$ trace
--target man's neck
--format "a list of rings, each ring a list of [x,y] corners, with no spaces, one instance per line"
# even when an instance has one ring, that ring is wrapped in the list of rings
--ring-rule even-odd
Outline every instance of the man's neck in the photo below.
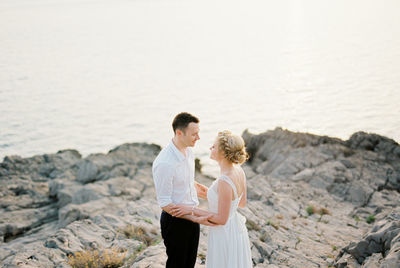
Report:
[[[186,146],[180,142],[179,141],[176,137],[176,135],[172,140],[173,143],[180,152],[185,156],[186,156],[186,150],[187,146]]]

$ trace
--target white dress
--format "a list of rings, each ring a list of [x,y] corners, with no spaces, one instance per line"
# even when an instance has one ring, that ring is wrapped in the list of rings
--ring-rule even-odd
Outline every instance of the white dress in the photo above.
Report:
[[[237,210],[240,199],[243,195],[243,193],[238,199],[237,191],[235,186],[229,177],[223,175],[212,183],[207,194],[210,212],[218,213],[218,181],[222,180],[228,183],[233,189],[235,196],[235,200],[231,201],[231,206],[228,220],[225,225],[209,227],[208,242],[208,246],[206,260],[206,268],[246,268],[253,267],[252,263],[250,245],[247,229],[245,225],[246,219]]]

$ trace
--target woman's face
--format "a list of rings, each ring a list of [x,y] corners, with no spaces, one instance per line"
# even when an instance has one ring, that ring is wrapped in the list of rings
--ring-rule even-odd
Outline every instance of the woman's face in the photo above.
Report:
[[[218,149],[218,142],[216,139],[214,143],[210,148],[210,159],[212,159],[218,161],[220,159],[221,155]]]

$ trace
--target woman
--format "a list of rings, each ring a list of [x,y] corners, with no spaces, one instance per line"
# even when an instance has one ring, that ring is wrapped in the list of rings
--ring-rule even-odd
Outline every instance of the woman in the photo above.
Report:
[[[229,131],[224,131],[219,133],[211,149],[210,158],[218,162],[221,174],[219,178],[215,180],[207,191],[207,197],[209,204],[209,211],[205,211],[197,208],[181,205],[175,206],[173,210],[173,216],[180,216],[189,214],[200,217],[210,216],[209,221],[217,225],[210,228],[208,238],[208,246],[206,262],[207,268],[245,268],[252,267],[251,253],[249,240],[244,217],[238,213],[237,208],[239,207],[243,208],[246,204],[246,179],[245,174],[240,165],[248,159],[248,155],[245,149],[245,145],[243,140],[240,136],[234,135]]]

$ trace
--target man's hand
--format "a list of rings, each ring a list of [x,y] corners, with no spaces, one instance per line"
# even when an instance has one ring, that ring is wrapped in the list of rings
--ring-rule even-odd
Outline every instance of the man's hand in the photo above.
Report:
[[[200,184],[197,182],[195,182],[195,186],[197,193],[198,197],[205,199],[207,199],[207,197],[208,187],[204,186],[205,185]]]
[[[190,206],[182,205],[175,205],[170,208],[170,214],[175,217],[183,217],[181,216],[192,214],[192,209],[194,209]]]

